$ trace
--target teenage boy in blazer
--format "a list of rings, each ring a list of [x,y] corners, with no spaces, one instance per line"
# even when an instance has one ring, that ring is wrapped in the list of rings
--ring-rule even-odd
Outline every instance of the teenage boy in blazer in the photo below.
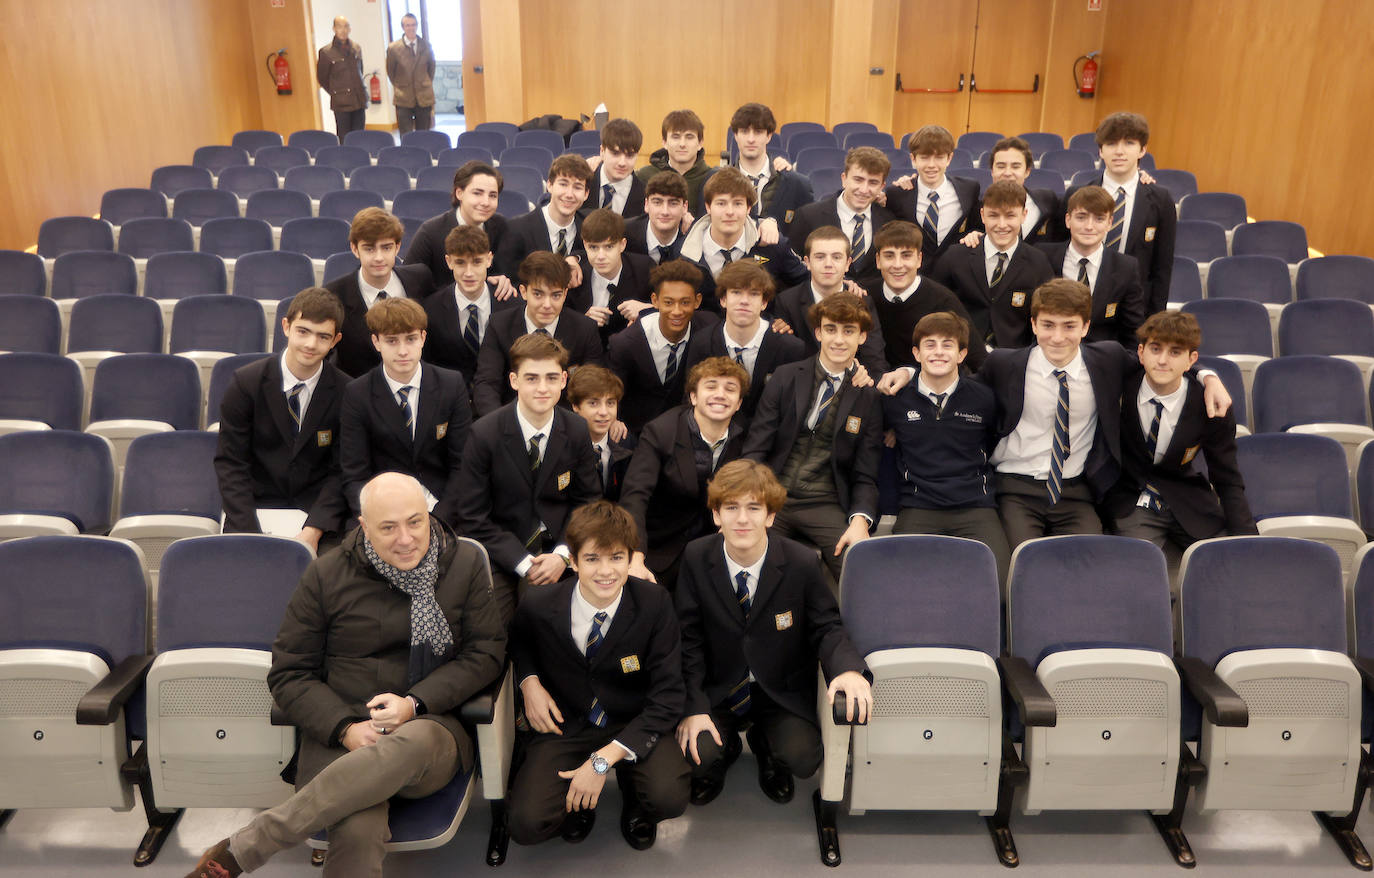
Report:
[[[534,333],[552,337],[560,342],[568,353],[570,364],[574,366],[589,362],[601,364],[604,354],[595,322],[585,316],[564,308],[571,274],[568,263],[551,252],[541,251],[528,256],[520,267],[520,290],[524,303],[524,308],[503,310],[495,315],[489,324],[479,350],[472,394],[475,412],[480,416],[490,413],[515,397],[508,376],[512,370],[511,349],[515,341],[524,335]]]
[[[429,267],[436,287],[445,286],[453,275],[446,259],[446,242],[450,231],[461,226],[471,226],[486,233],[492,252],[498,248],[507,227],[506,219],[496,212],[504,182],[500,172],[490,165],[479,161],[469,161],[455,170],[452,191],[453,209],[426,220],[413,237],[405,255],[405,264],[423,264]],[[495,294],[503,300],[515,297],[515,290],[510,278],[493,272],[489,278],[495,285]]]
[[[841,177],[842,189],[838,195],[809,204],[799,209],[789,229],[789,239],[794,246],[801,245],[803,250],[813,231],[824,226],[838,227],[844,232],[849,243],[850,264],[845,277],[860,284],[877,280],[876,254],[872,244],[877,231],[898,216],[874,200],[882,193],[891,167],[890,160],[881,150],[871,147],[857,147],[848,151]]]
[[[953,135],[940,125],[927,125],[915,132],[908,144],[916,174],[916,185],[913,190],[894,185],[887,187],[887,208],[899,219],[917,224],[922,230],[922,274],[930,274],[943,254],[969,232],[982,228],[978,210],[979,188],[977,181],[946,175],[955,147]]]
[[[710,531],[705,499],[707,482],[722,465],[741,456],[748,427],[734,418],[749,382],[746,370],[732,359],[717,356],[702,361],[691,368],[685,381],[689,404],[674,408],[649,423],[643,430],[626,474],[620,502],[634,515],[642,539],[636,557],[659,584],[672,591],[684,547],[692,539]]]
[[[1218,536],[1258,533],[1236,461],[1234,416],[1229,413],[1219,418],[1207,418],[1201,383],[1187,371],[1196,363],[1201,335],[1195,316],[1168,309],[1150,316],[1139,329],[1137,353],[1143,371],[1125,380],[1122,398],[1122,475],[1104,503],[1116,533],[1148,540],[1175,555],[1195,541]]]
[[[705,335],[717,326],[718,318],[699,309],[702,298],[698,291],[703,273],[694,265],[684,260],[671,260],[654,267],[650,273],[651,303],[656,311],[648,312],[610,339],[605,364],[623,382],[625,393],[619,416],[631,433],[637,436],[648,422],[684,401],[687,371],[702,358]]]
[[[619,118],[609,120],[600,132],[599,162],[590,184],[584,210],[608,208],[627,219],[642,216],[645,212],[645,182],[634,174],[635,163],[643,143],[643,134],[635,123],[628,119]]]
[[[649,298],[651,288],[650,275],[655,263],[647,256],[626,252],[625,221],[620,215],[607,208],[599,208],[587,214],[582,226],[583,252],[578,255],[581,266],[581,282],[569,290],[565,307],[585,315],[596,323],[604,346],[612,335],[624,329],[644,311],[652,310]]]
[[[620,440],[612,439],[611,434],[618,419],[619,404],[624,394],[624,383],[606,368],[592,364],[586,364],[573,372],[569,379],[567,393],[570,408],[586,421],[601,480],[602,495],[613,502],[619,501],[626,471],[636,443],[635,436],[627,434]]]
[[[791,170],[789,162],[773,160],[768,154],[767,147],[778,126],[769,106],[754,101],[743,105],[734,112],[729,124],[738,154],[733,166],[743,173],[755,189],[757,198],[751,209],[751,216],[756,222],[771,218],[790,237],[789,226],[798,210],[815,199],[810,178]]]
[[[867,538],[878,517],[877,473],[882,437],[882,401],[871,376],[863,387],[853,386],[856,355],[872,322],[867,308],[857,295],[838,293],[811,307],[810,321],[819,344],[819,354],[778,367],[764,391],[746,441],[744,457],[768,464],[786,490],[786,501],[773,525],[775,533],[818,546],[834,583],[838,584],[844,551],[851,545]]]
[[[656,585],[631,575],[631,556],[638,539],[633,518],[627,511],[603,499],[572,512],[566,534],[577,578],[532,591],[518,609],[512,629],[511,652],[532,734],[510,788],[509,813],[510,838],[521,844],[536,844],[560,833],[569,841],[582,841],[590,831],[610,768],[615,767],[622,798],[620,832],[632,849],[645,850],[655,843],[657,822],[680,815],[688,807],[688,771],[669,736],[682,713],[684,694],[678,625],[669,595]]]
[[[453,227],[444,243],[447,264],[453,281],[426,298],[422,303],[428,319],[423,356],[425,361],[440,367],[460,372],[470,395],[481,344],[492,318],[502,311],[523,307],[524,301],[517,297],[499,299],[496,294],[496,285],[487,275],[492,256],[487,235],[479,228],[464,225]]]
[[[338,450],[341,402],[348,377],[324,360],[338,339],[344,311],[336,296],[323,288],[311,287],[295,295],[282,322],[287,346],[280,356],[269,356],[238,369],[226,389],[219,413],[219,440],[214,462],[225,518],[223,532],[261,533],[257,508],[296,508],[307,512],[306,524],[296,538],[318,551],[322,536],[328,545],[344,528],[347,509],[339,478]]]
[[[557,340],[537,333],[518,338],[511,348],[511,370],[508,380],[516,392],[516,400],[475,421],[462,454],[458,485],[457,531],[482,543],[490,558],[495,593],[504,623],[510,623],[518,593],[527,587],[553,584],[563,577],[570,557],[562,536],[571,510],[600,497],[600,483],[586,425],[581,418],[557,405],[567,381],[567,351]]]
[[[342,409],[340,462],[351,513],[358,514],[360,489],[376,474],[393,470],[415,476],[424,487],[431,512],[451,527],[455,522],[458,467],[472,419],[467,389],[460,373],[421,363],[427,318],[420,304],[404,298],[379,301],[367,314],[373,340],[383,364],[347,385]]]
[[[434,290],[433,278],[428,268],[421,265],[395,265],[405,227],[399,219],[381,208],[369,207],[358,212],[351,223],[349,244],[352,252],[360,261],[360,269],[328,282],[324,286],[338,297],[345,311],[341,340],[333,352],[334,364],[349,377],[359,377],[380,363],[380,358],[372,342],[366,319],[367,310],[379,299],[392,298],[423,299]]]
[[[496,251],[496,265],[499,272],[507,277],[516,277],[523,260],[532,252],[551,251],[566,259],[573,259],[575,251],[581,249],[580,234],[581,217],[580,213],[587,196],[587,188],[593,175],[585,159],[575,154],[563,154],[554,159],[547,177],[548,203],[510,221]]]
[[[957,246],[945,253],[930,278],[955,292],[966,309],[972,322],[972,346],[1021,347],[1031,343],[1030,320],[1030,299],[1032,291],[1056,275],[1044,253],[1020,240],[1025,211],[1026,192],[1020,183],[1000,179],[990,185],[984,195],[980,215],[986,233],[977,247]]]
[[[688,187],[682,175],[672,170],[658,172],[645,182],[645,215],[626,220],[627,252],[649,256],[658,265],[678,258],[684,241],[682,225],[687,212]]]
[[[824,754],[817,715],[816,670],[818,663],[829,681],[827,695],[832,704],[837,693],[845,694],[848,717],[864,722],[873,704],[868,669],[844,630],[836,601],[823,580],[811,550],[769,531],[786,495],[770,469],[758,462],[741,460],[725,465],[710,483],[708,503],[720,533],[695,540],[686,548],[675,601],[682,628],[683,670],[687,689],[685,715],[677,727],[677,742],[692,771],[691,802],[704,806],[719,794],[727,768],[740,754],[739,730],[748,722],[747,738],[757,759],[760,788],[773,802],[786,803],[794,794],[793,776],[809,777],[820,767]]]
[[[991,169],[993,181],[1008,180],[1019,184],[1026,188],[1025,216],[1022,222],[1020,238],[1028,242],[1035,243],[1051,240],[1050,235],[1056,227],[1061,210],[1061,200],[1054,191],[1046,189],[1033,189],[1026,185],[1031,172],[1035,167],[1033,154],[1028,144],[1018,136],[999,140],[991,150]]]
[[[1087,341],[1117,341],[1130,351],[1137,344],[1136,331],[1145,319],[1145,303],[1136,261],[1133,257],[1104,246],[1104,239],[1110,227],[1114,203],[1112,198],[1103,187],[1087,186],[1075,190],[1069,199],[1064,220],[1071,237],[1070,241],[1036,245],[1047,255],[1052,268],[1061,276],[1089,285],[1093,300],[1092,321]]]

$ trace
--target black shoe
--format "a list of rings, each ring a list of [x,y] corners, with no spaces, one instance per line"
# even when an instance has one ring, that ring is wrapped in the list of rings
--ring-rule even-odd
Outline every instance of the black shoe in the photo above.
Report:
[[[633,849],[642,851],[651,848],[654,844],[656,839],[657,823],[646,819],[638,809],[627,804],[622,811],[620,821],[620,828],[622,836]]]
[[[705,805],[714,800],[723,789],[724,780],[727,769],[738,759],[742,751],[742,743],[737,732],[728,732],[723,737],[724,745],[721,759],[703,775],[691,777],[691,785],[690,800],[693,805]]]
[[[582,842],[590,833],[595,823],[596,813],[595,809],[584,809],[571,812],[564,819],[561,830],[561,836],[565,842],[574,844]]]
[[[794,793],[794,782],[791,773],[786,766],[774,758],[767,744],[766,737],[754,726],[747,734],[748,742],[757,759],[759,783],[761,789],[770,800],[783,805],[792,800]]]

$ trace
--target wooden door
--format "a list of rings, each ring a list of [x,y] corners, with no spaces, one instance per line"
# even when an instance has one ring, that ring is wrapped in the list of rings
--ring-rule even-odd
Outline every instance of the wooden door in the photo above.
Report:
[[[977,89],[971,86],[966,130],[999,131],[1009,136],[1039,129],[1046,76],[1045,68],[1053,4],[1048,0],[978,0],[972,68]]]
[[[894,96],[893,133],[898,138],[926,124],[942,124],[956,135],[966,130],[969,108],[968,78],[973,66],[974,38],[978,16],[978,3],[961,0],[900,0],[897,22],[898,29],[895,68],[904,90]]]

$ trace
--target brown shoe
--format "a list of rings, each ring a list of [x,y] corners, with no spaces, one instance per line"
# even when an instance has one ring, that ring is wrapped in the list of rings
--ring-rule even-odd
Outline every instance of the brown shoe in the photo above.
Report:
[[[226,838],[213,846],[204,853],[193,870],[188,874],[187,878],[236,878],[244,872],[229,849],[229,839]]]

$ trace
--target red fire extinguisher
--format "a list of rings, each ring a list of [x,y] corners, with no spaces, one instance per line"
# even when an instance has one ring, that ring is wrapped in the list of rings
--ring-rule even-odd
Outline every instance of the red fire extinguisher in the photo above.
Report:
[[[1094,98],[1099,70],[1099,64],[1095,59],[1101,52],[1092,52],[1075,59],[1073,73],[1079,96],[1085,98]],[[1081,71],[1079,67],[1079,62],[1083,62]]]
[[[289,64],[286,58],[286,49],[282,48],[275,52],[268,55],[266,61],[269,74],[273,77],[278,95],[292,95],[292,89]]]
[[[372,103],[376,104],[381,102],[382,98],[381,79],[375,71],[369,75],[369,82],[370,98]]]

